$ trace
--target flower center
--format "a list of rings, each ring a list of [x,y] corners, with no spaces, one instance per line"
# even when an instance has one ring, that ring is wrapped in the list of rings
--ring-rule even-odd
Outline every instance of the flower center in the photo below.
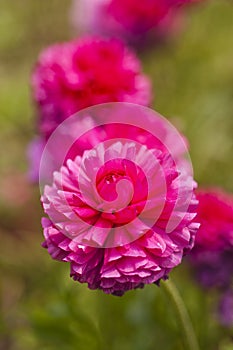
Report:
[[[105,176],[105,180],[106,184],[110,185],[111,184],[116,183],[119,178],[120,178],[125,174],[121,173],[116,172],[112,173],[111,173]]]

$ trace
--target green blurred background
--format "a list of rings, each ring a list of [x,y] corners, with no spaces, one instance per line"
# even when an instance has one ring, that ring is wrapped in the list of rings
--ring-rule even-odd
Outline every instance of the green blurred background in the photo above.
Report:
[[[0,235],[1,239],[0,250],[1,278],[0,349],[9,350],[97,349],[144,350],[161,349],[184,350],[174,311],[162,288],[148,286],[142,290],[129,292],[122,298],[107,296],[101,292],[88,290],[86,286],[73,282],[69,277],[69,266],[51,260],[47,252],[40,247],[43,238],[40,223],[41,212],[38,189],[27,182],[27,167],[26,148],[35,131],[35,112],[30,93],[30,74],[38,54],[42,48],[55,42],[67,40],[75,35],[69,24],[70,0],[0,0]],[[188,10],[185,22],[185,28],[172,43],[140,54],[145,72],[152,77],[155,95],[153,107],[159,112],[170,119],[189,139],[196,180],[202,185],[220,186],[233,192],[233,1],[210,1]],[[186,303],[201,345],[201,350],[233,350],[233,331],[225,329],[218,325],[215,308],[216,296],[214,292],[206,293],[200,290],[193,280],[189,268],[184,264],[171,273]]]

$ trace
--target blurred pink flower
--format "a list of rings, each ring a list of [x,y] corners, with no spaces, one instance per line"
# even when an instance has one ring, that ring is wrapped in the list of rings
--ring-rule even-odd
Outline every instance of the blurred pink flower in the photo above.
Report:
[[[126,48],[123,43],[117,40],[108,40],[93,38],[85,38],[74,41],[52,46],[42,52],[32,75],[32,81],[33,95],[38,108],[38,126],[39,136],[34,139],[30,145],[28,150],[29,168],[29,177],[31,181],[37,182],[39,175],[39,166],[42,153],[45,145],[52,132],[67,118],[83,108],[98,104],[109,102],[131,102],[147,106],[151,101],[151,84],[149,79],[141,71],[141,66],[139,61],[135,54]]]
[[[141,71],[141,66],[138,58],[119,41],[115,40],[108,40],[93,38],[78,39],[80,40],[55,45],[50,47],[42,52],[33,73],[32,80],[33,95],[38,107],[39,118],[38,123],[40,133],[47,139],[60,123],[76,112],[86,107],[107,102],[131,102],[147,106],[151,103],[151,85],[150,81]]]
[[[201,224],[201,226],[197,234],[195,247],[195,251],[200,250],[210,250],[216,251],[221,250],[229,246],[230,243],[233,248],[233,196],[226,193],[219,189],[212,189],[208,190],[202,190],[197,192],[197,197],[199,201],[199,204],[197,217]]]
[[[201,226],[197,233],[195,246],[190,257],[198,280],[203,286],[208,288],[211,287],[228,289],[232,282],[233,256],[233,196],[224,192],[219,189],[210,189],[208,190],[202,190],[197,192],[197,196],[199,203],[197,219],[201,224]]]
[[[43,245],[48,251],[52,258],[70,263],[72,277],[82,283],[88,283],[89,288],[102,290],[106,293],[117,295],[123,295],[125,291],[136,288],[140,288],[149,283],[158,283],[161,278],[166,279],[169,271],[181,262],[184,252],[192,248],[198,224],[192,221],[196,214],[196,208],[197,202],[193,193],[187,212],[181,214],[181,206],[178,211],[173,210],[177,199],[182,203],[186,201],[186,183],[188,175],[184,172],[183,178],[177,171],[174,162],[168,152],[157,149],[150,150],[146,147],[133,142],[123,144],[119,141],[107,146],[102,144],[89,151],[85,151],[82,157],[78,156],[73,160],[68,160],[66,165],[62,167],[60,171],[55,173],[52,186],[46,186],[42,198],[43,209],[50,219],[45,218],[41,221],[44,229],[45,241]],[[183,218],[169,234],[166,230],[167,222],[183,214]]]
[[[114,18],[118,22],[122,24],[125,28],[127,30],[137,33],[145,32],[150,29],[154,26],[156,26],[158,22],[162,20],[169,10],[170,8],[170,1],[166,0],[146,0],[142,1],[136,0],[111,0],[107,7],[107,13]]]
[[[183,12],[180,8],[189,3],[196,2],[196,0],[110,0],[74,0],[71,12],[71,20],[74,28],[84,33],[97,33],[101,35],[113,37],[118,37],[131,44],[142,46],[148,43],[155,42],[159,42],[170,36],[177,35],[183,25]]]

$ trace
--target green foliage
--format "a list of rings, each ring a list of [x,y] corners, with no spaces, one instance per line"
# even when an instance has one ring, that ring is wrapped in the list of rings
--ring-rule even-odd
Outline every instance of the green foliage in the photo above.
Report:
[[[52,296],[52,299],[48,298],[45,305],[41,305],[33,306],[31,318],[32,326],[39,341],[39,344],[42,348],[55,349],[59,347],[66,350],[77,349],[87,349],[94,350],[101,349],[101,339],[96,325],[89,315],[86,315],[85,311],[77,301],[79,296],[77,292],[75,296],[71,293],[67,291],[63,293],[57,293],[56,297]]]

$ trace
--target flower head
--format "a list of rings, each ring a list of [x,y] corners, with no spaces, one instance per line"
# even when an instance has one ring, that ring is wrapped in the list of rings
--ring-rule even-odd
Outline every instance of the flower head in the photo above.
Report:
[[[50,47],[41,53],[33,74],[32,79],[33,94],[38,106],[39,118],[39,132],[47,139],[60,123],[70,116],[83,108],[102,103],[111,102],[131,102],[144,105],[149,105],[151,97],[151,89],[149,79],[141,73],[141,68],[140,63],[136,56],[123,45],[120,41],[88,38],[56,45]]]
[[[151,100],[151,85],[149,80],[141,71],[140,63],[134,53],[129,50],[119,41],[90,38],[87,38],[61,44],[54,45],[43,51],[40,56],[32,76],[32,85],[34,98],[37,104],[39,117],[38,122],[39,136],[31,143],[28,151],[29,165],[30,169],[29,174],[30,181],[38,181],[41,156],[47,140],[55,129],[67,118],[73,114],[86,107],[107,102],[132,102],[144,105],[149,105]]]
[[[147,0],[143,1],[139,0],[74,0],[74,4],[72,8],[71,17],[73,25],[80,31],[92,33],[98,33],[102,35],[113,37],[119,37],[123,40],[139,46],[145,45],[145,42],[158,42],[173,34],[178,32],[183,22],[180,7],[188,3],[196,1],[197,0]]]
[[[197,233],[195,246],[190,255],[190,260],[198,281],[204,288],[213,288],[219,293],[218,308],[218,318],[220,323],[224,326],[233,326],[233,320],[232,316],[233,306],[232,278],[233,264],[233,196],[219,189],[200,190],[196,194],[199,201],[197,220],[202,224]]]
[[[166,278],[171,269],[180,264],[184,253],[192,248],[198,224],[193,222],[196,212],[197,202],[193,193],[187,211],[182,212],[182,206],[175,210],[175,206],[177,199],[181,203],[186,202],[186,186],[189,175],[185,171],[181,175],[177,170],[176,166],[168,151],[157,146],[153,150],[135,142],[108,140],[87,151],[73,160],[69,159],[59,172],[55,172],[53,184],[45,187],[42,202],[45,213],[49,215],[50,219],[44,218],[42,222],[44,230],[45,241],[43,245],[54,259],[70,263],[72,277],[82,283],[88,283],[89,288],[102,290],[106,293],[117,295],[122,295],[125,291],[136,288],[140,288],[149,283],[158,283],[161,278]],[[178,216],[182,218],[169,233],[166,228],[169,221],[174,222]]]
[[[170,6],[170,2],[166,0],[165,1],[157,0],[147,0],[143,1],[127,0],[111,0],[107,8],[108,14],[112,16],[115,20],[123,25],[125,29],[134,32],[145,32],[158,24],[158,22],[162,20],[169,10]]]
[[[192,252],[192,263],[195,268],[198,278],[202,285],[209,287],[226,287],[230,285],[232,280],[233,260],[232,256],[233,250],[233,196],[223,192],[222,190],[217,189],[205,190],[197,192],[197,197],[199,201],[197,220],[202,224],[197,234],[195,246]]]

